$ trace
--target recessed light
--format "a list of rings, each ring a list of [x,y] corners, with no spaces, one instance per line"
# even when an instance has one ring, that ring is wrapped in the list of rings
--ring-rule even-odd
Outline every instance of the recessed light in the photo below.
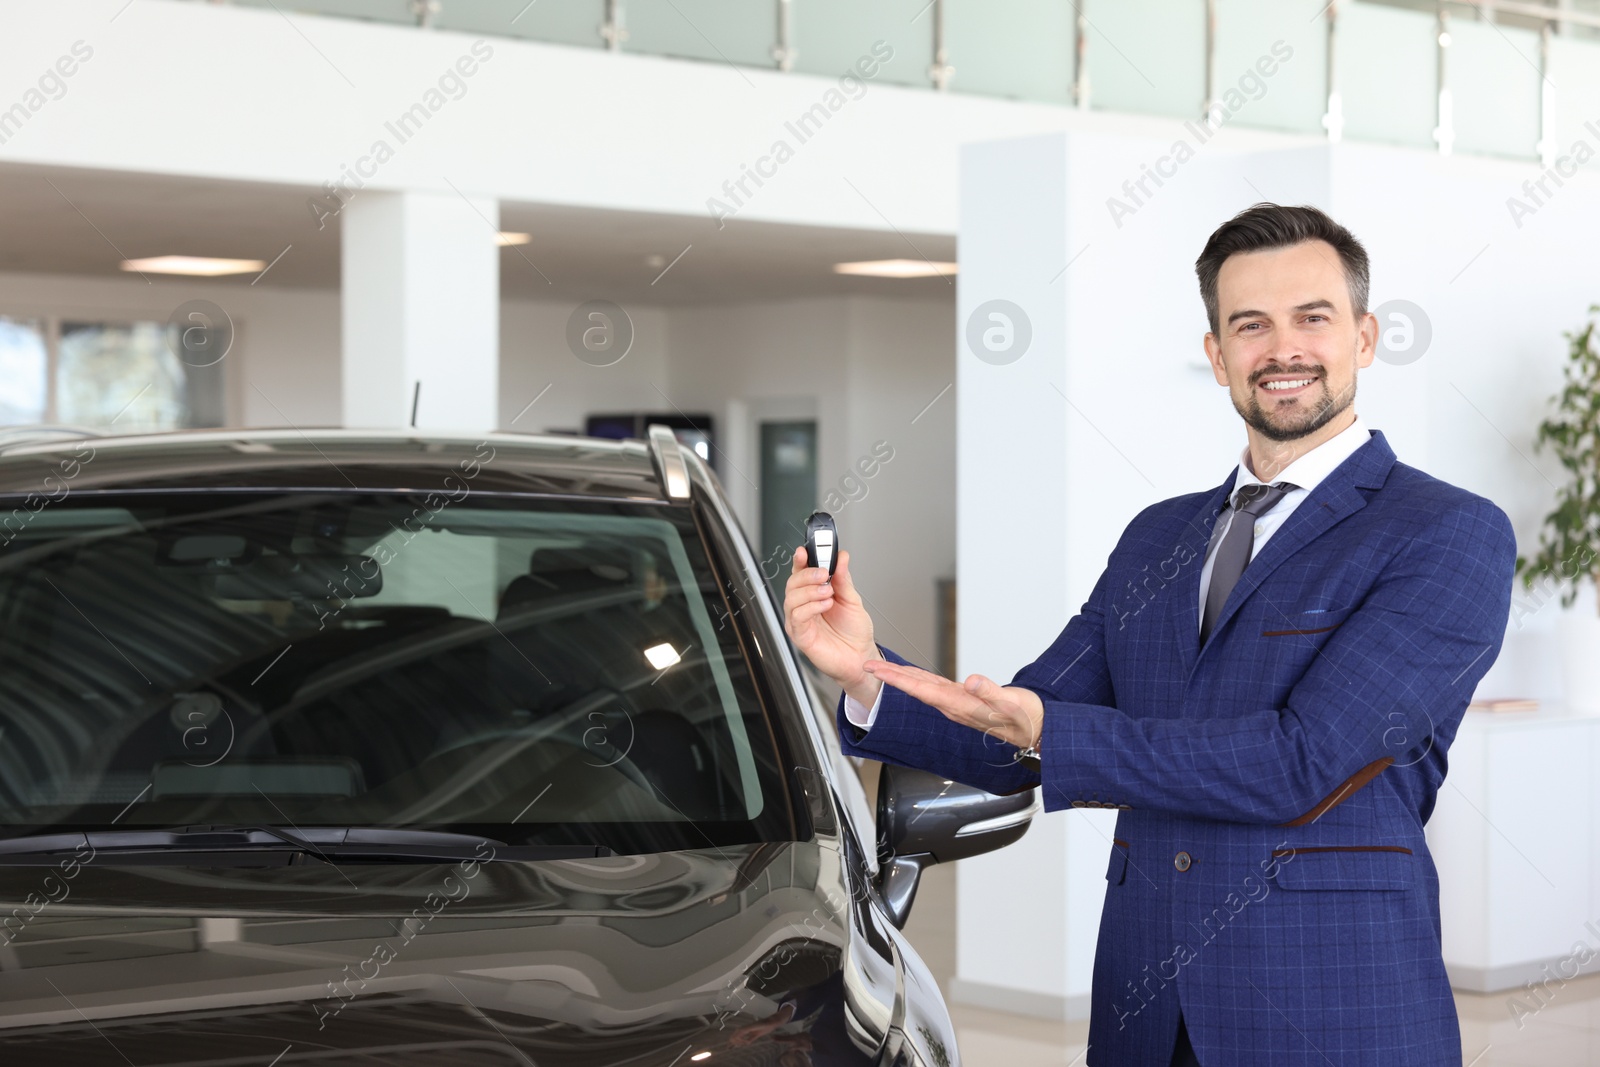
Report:
[[[890,259],[891,260],[867,261],[834,264],[834,273],[866,276],[904,278],[954,275],[957,271],[957,264],[953,262],[931,262],[926,260]]]
[[[650,647],[644,650],[644,656],[655,670],[663,670],[679,662],[681,657],[670,643],[662,643]]]
[[[523,232],[514,232],[502,231],[495,234],[495,243],[501,247],[523,245],[531,243],[531,235]]]
[[[235,259],[169,255],[139,259],[124,260],[120,265],[122,270],[132,272],[208,276],[217,276],[260,272],[266,268],[265,261],[254,259]]]

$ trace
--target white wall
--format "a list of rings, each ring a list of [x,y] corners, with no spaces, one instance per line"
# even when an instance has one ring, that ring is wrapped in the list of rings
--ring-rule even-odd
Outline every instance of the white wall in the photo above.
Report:
[[[567,323],[577,304],[506,300],[501,302],[499,427],[518,431],[583,430],[585,415],[604,411],[671,410],[674,404],[688,410],[696,405],[694,398],[683,396],[670,380],[667,340],[667,313],[659,308],[632,306],[625,310],[635,332],[632,346],[621,360],[609,366],[594,366],[580,360],[566,345]]]
[[[894,455],[864,482],[866,493],[834,509],[842,538],[872,613],[879,641],[928,666],[936,666],[934,579],[954,575],[954,389],[930,404],[955,378],[952,305],[943,301],[856,297],[836,297],[779,302],[674,309],[668,317],[673,381],[684,406],[710,410],[722,419],[727,455],[721,477],[753,542],[759,540],[759,456],[748,430],[757,413],[813,409],[819,428],[819,479],[822,498],[883,440]],[[759,558],[778,547],[757,543]]]
[[[859,560],[862,593],[873,609],[877,639],[923,666],[938,670],[935,579],[955,577],[956,498],[955,473],[955,310],[952,301],[892,301],[857,297],[848,301],[848,464],[858,466],[880,440],[893,450],[893,458],[865,483],[866,495],[854,502],[840,488],[840,480],[853,466],[822,471],[824,494],[831,488],[847,501],[836,519],[852,538],[852,562]]]

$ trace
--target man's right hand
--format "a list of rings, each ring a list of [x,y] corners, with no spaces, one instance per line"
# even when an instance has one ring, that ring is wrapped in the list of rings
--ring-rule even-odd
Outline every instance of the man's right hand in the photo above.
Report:
[[[849,551],[841,550],[831,581],[825,567],[807,567],[804,545],[794,551],[791,575],[786,584],[784,611],[786,633],[811,662],[861,704],[871,707],[883,683],[863,671],[863,663],[882,658],[874,641],[872,622],[849,574]]]

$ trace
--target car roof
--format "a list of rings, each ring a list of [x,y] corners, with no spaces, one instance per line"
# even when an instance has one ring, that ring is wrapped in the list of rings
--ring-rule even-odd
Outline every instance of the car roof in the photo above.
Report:
[[[289,429],[192,430],[110,437],[70,436],[44,429],[34,441],[25,434],[0,442],[0,494],[42,494],[53,499],[66,492],[166,489],[311,489],[433,492],[461,487],[444,479],[468,477],[473,490],[660,501],[666,499],[646,442],[557,435],[495,432],[471,434],[421,430]]]

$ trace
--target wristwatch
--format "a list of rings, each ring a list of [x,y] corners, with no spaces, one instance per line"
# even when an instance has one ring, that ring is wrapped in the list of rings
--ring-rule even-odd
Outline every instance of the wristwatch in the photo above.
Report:
[[[1038,771],[1040,767],[1040,754],[1039,747],[1042,743],[1042,737],[1043,723],[1041,722],[1038,737],[1027,747],[1018,746],[1017,750],[1013,757],[1013,762],[1020,764],[1030,770]]]

